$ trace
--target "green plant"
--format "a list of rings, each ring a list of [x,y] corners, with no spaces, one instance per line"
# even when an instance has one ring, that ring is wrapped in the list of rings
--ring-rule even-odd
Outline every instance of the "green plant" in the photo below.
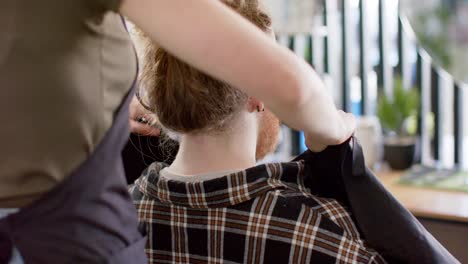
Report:
[[[404,88],[401,78],[396,78],[393,93],[393,99],[381,93],[379,100],[377,110],[377,114],[381,122],[384,129],[388,132],[393,132],[400,136],[413,135],[417,132],[417,120],[419,104],[419,93],[415,88],[407,89]]]

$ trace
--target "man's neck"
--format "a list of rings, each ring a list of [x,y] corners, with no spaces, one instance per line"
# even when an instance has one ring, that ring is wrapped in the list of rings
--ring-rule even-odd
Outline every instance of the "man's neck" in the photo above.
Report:
[[[193,134],[183,135],[181,139],[179,151],[174,161],[170,167],[171,172],[183,175],[192,175],[203,174],[213,172],[239,170],[255,166],[256,162],[255,157],[256,150],[257,132],[256,122],[248,119],[253,118],[246,115],[241,117],[245,119],[233,122],[229,130],[225,132],[200,134],[192,135]]]

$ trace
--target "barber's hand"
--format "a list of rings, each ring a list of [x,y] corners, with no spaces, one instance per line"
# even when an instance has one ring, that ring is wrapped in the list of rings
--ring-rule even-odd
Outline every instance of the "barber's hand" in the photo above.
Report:
[[[141,105],[136,96],[134,96],[130,104],[129,109],[129,114],[130,132],[146,136],[160,136],[160,129],[153,126],[155,123],[156,118],[155,115],[147,110]]]
[[[340,119],[339,125],[335,134],[336,136],[333,138],[327,138],[326,142],[308,134],[305,134],[306,145],[311,151],[316,152],[320,152],[324,150],[331,145],[339,145],[345,142],[352,137],[356,129],[356,124],[357,126],[355,115],[338,110],[338,115]]]

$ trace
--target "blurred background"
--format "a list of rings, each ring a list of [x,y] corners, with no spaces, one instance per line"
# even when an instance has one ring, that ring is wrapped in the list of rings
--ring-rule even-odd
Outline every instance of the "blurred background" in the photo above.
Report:
[[[412,136],[417,138],[414,161],[442,168],[467,168],[468,157],[461,154],[468,148],[465,138],[468,136],[467,122],[468,116],[464,115],[465,102],[468,98],[465,83],[468,79],[468,56],[465,47],[468,42],[468,26],[463,18],[468,11],[468,1],[456,0],[431,0],[422,2],[417,0],[331,0],[317,1],[295,0],[265,0],[264,3],[272,15],[278,41],[308,61],[322,76],[330,93],[341,108],[363,117],[365,124],[369,126],[374,122],[371,117],[381,117],[382,146],[389,135],[404,137]],[[387,114],[381,109],[385,98],[391,104],[396,92],[400,87],[405,91],[400,94],[404,97],[413,95],[412,90],[416,90],[418,102],[396,102],[403,104],[413,104],[410,113],[403,111],[401,119],[388,125],[388,119],[400,119]],[[300,134],[299,139],[292,143],[292,149],[287,149],[294,155],[304,149]],[[368,151],[373,154],[371,165],[379,163],[384,154],[383,145],[381,150]]]

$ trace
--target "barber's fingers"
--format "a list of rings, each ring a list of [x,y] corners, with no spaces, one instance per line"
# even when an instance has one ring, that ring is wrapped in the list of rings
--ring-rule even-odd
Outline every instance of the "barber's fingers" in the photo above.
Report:
[[[345,142],[351,137],[352,137],[355,132],[357,125],[356,117],[353,114],[344,112],[344,111],[339,110],[339,114],[342,119],[343,123],[343,135],[341,139],[337,144],[341,144]]]
[[[159,129],[148,124],[143,123],[130,119],[130,131],[133,133],[138,134],[144,136],[159,136],[160,134],[160,129]]]
[[[357,124],[356,119],[354,115],[340,110],[338,110],[339,126],[337,127],[338,131],[333,134],[337,135],[333,140],[328,143],[323,143],[316,137],[306,134],[305,136],[306,144],[309,149],[314,152],[320,152],[326,149],[330,145],[338,145],[342,144],[352,137],[355,132]]]
[[[156,116],[152,113],[144,108],[140,103],[137,97],[135,95],[130,103],[129,110],[129,121],[130,129],[132,133],[139,134],[145,136],[160,136],[160,129],[154,126],[156,122]]]
[[[319,142],[312,140],[307,140],[306,138],[306,144],[309,150],[313,152],[317,153],[321,152],[327,148],[328,146]]]

